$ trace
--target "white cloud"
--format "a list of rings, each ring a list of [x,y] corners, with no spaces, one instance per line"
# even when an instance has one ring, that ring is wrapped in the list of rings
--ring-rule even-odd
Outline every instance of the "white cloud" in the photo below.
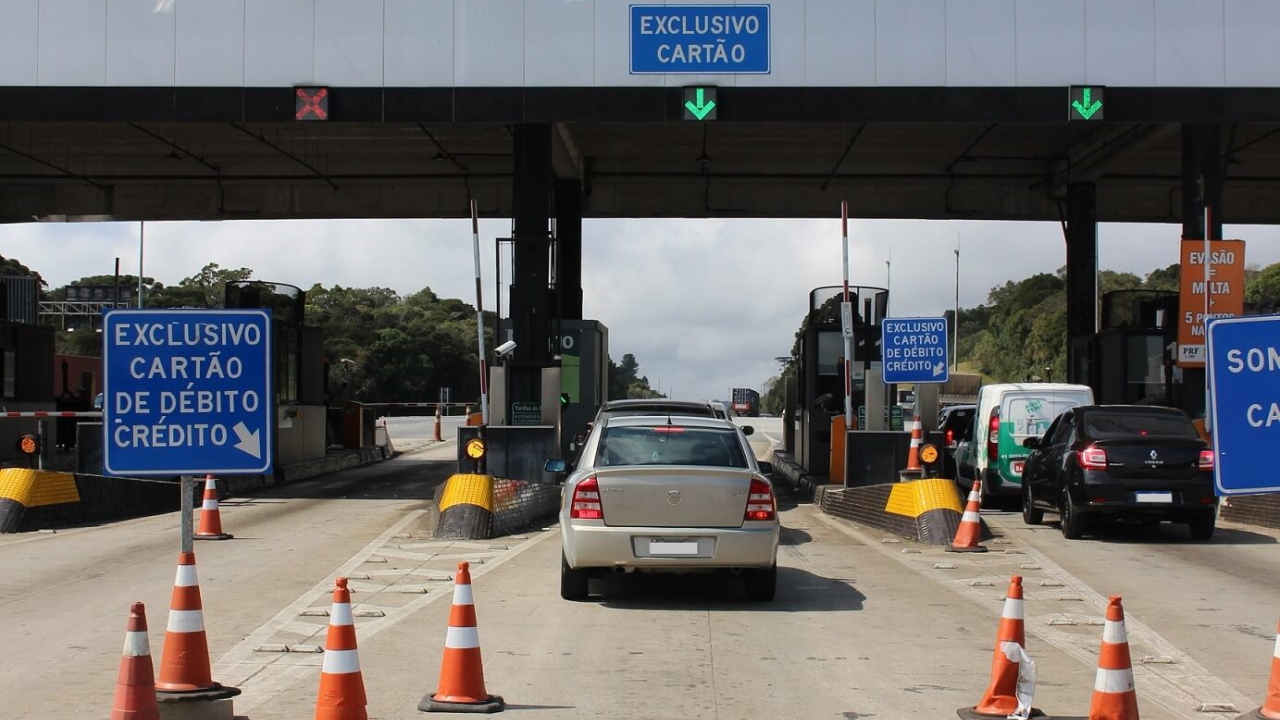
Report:
[[[788,354],[812,287],[842,283],[839,220],[589,220],[584,223],[584,290],[586,315],[609,326],[613,356],[634,352],[651,381],[683,397],[724,398],[731,386],[757,387],[777,370],[773,357]],[[443,296],[474,301],[473,256],[468,220],[389,221],[243,221],[146,224],[146,274],[172,284],[212,261],[224,267],[250,267],[262,279],[308,287],[314,283],[390,287],[405,295],[427,286]],[[883,287],[892,252],[892,313],[901,316],[940,315],[953,304],[956,234],[961,240],[960,304],[968,307],[983,302],[992,287],[1039,272],[1054,272],[1065,263],[1065,246],[1057,223],[885,221],[851,221],[851,283]],[[138,223],[52,223],[0,226],[0,255],[16,258],[37,270],[55,287],[88,274],[110,274],[117,256],[123,273],[137,273]],[[1177,262],[1179,227],[1171,225],[1102,225],[1100,229],[1100,267],[1142,274]],[[1280,262],[1280,228],[1246,226],[1228,228],[1226,236],[1247,239],[1249,264]],[[481,221],[485,305],[493,307],[495,238],[511,234],[506,220]]]

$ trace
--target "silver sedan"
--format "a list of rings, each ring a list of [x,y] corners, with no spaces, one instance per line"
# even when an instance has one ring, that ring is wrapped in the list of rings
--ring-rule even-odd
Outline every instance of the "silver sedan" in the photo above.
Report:
[[[560,517],[563,544],[561,594],[565,599],[578,600],[587,598],[589,578],[609,572],[688,572],[726,569],[742,576],[748,598],[763,601],[772,600],[776,586],[776,562],[780,527],[768,463],[757,463],[743,433],[729,421],[712,418],[645,416],[609,418],[592,429],[576,468],[568,468],[562,459],[547,462],[549,472],[568,472]]]

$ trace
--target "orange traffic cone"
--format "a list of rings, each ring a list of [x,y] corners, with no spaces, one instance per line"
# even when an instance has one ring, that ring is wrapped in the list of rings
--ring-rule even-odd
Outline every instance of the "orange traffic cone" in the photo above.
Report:
[[[194,553],[184,552],[179,554],[179,560],[162,654],[159,677],[156,686],[161,702],[179,699],[167,695],[198,695],[199,700],[232,697],[241,693],[237,688],[225,687],[212,681],[208,648],[197,576]]]
[[[502,698],[488,694],[485,688],[473,597],[468,562],[460,562],[455,580],[455,589],[437,692],[424,697],[418,706],[419,710],[429,712],[501,712],[505,706]]]
[[[1121,597],[1111,596],[1107,609],[1089,720],[1139,720],[1139,715]]]
[[[1023,615],[1022,577],[1013,574],[1006,597],[996,639],[990,683],[978,705],[964,715],[984,717],[1006,717],[1015,712],[1019,705],[1016,691],[1019,674],[1020,648],[1025,648],[1025,633]]]
[[[207,475],[206,480],[198,530],[194,535],[194,539],[213,540],[222,540],[234,538],[233,536],[223,532],[220,517],[216,479],[211,475]]]
[[[1272,659],[1270,679],[1267,694],[1262,707],[1251,713],[1239,716],[1238,720],[1280,720],[1280,627],[1278,627],[1275,648]]]
[[[922,426],[920,418],[917,414],[913,419],[911,431],[911,438],[907,466],[905,470],[909,472],[916,471],[922,471],[919,453],[922,442]]]
[[[111,720],[159,720],[159,711],[157,702],[153,666],[150,654],[144,604],[136,601],[131,607],[127,623],[125,644],[119,670]]]
[[[356,637],[347,578],[339,577],[333,592],[330,620],[314,720],[367,720],[367,700],[358,657]]]
[[[433,440],[437,442],[443,442],[442,431],[442,426],[441,407],[437,404],[434,422]]]
[[[975,481],[968,497],[966,506],[952,544],[945,549],[950,552],[987,552],[987,548],[980,544],[981,534],[980,508],[981,502],[980,481]]]

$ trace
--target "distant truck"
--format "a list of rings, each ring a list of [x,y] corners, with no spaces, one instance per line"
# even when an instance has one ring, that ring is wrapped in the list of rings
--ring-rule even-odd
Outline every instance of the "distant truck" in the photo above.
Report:
[[[735,415],[741,417],[758,417],[760,410],[760,396],[758,392],[749,388],[732,388],[732,409]]]

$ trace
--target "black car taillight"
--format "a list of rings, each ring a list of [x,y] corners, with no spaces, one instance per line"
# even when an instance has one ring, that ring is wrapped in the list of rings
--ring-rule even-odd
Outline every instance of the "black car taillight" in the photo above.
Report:
[[[1089,470],[1106,470],[1108,461],[1106,450],[1095,445],[1090,445],[1079,452],[1077,457],[1079,465],[1084,469]]]

